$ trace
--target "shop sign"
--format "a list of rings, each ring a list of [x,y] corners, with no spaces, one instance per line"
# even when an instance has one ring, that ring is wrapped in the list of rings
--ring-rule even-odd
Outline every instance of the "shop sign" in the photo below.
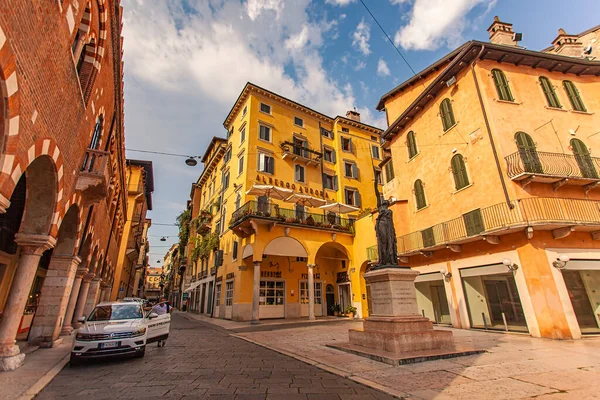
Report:
[[[185,292],[183,294],[183,300],[187,300],[189,297],[189,293]]]
[[[324,194],[326,199],[329,199],[329,195],[327,192],[323,193],[323,191],[318,189],[311,188],[307,186],[298,185],[268,176],[258,174],[256,178],[256,182],[260,184],[265,184],[277,186],[293,190],[302,194],[310,194],[308,195],[323,197]]]
[[[261,271],[261,278],[281,278],[282,276],[282,275],[281,271]]]
[[[348,282],[350,281],[347,272],[338,272],[337,274],[337,278],[336,283],[343,283]]]
[[[302,275],[302,279],[306,279],[307,281],[308,277],[308,273],[303,273]],[[315,273],[314,275],[314,279],[320,279],[320,273]]]
[[[232,273],[228,273],[226,276],[227,281],[228,280],[230,279],[234,279],[235,275],[235,273],[234,272],[230,272]]]

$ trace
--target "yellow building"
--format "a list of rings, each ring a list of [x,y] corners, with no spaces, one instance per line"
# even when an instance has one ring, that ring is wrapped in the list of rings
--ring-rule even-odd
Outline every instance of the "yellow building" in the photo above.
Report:
[[[136,270],[146,267],[145,248],[147,241],[146,237],[148,225],[145,221],[147,211],[152,209],[152,193],[154,189],[152,161],[134,160],[127,160],[127,213],[125,225],[119,249],[118,260],[114,277],[114,283],[110,296],[111,300],[134,296],[134,291],[139,285],[136,281]],[[144,253],[144,257],[139,256]],[[137,279],[141,278],[138,274]]]
[[[559,338],[580,338],[582,334],[600,332],[600,163],[591,150],[600,148],[600,63],[596,58],[599,52],[600,26],[577,35],[570,35],[560,30],[551,47],[540,52],[519,47],[511,25],[496,19],[488,29],[491,43],[470,41],[383,96],[377,108],[386,111],[389,127],[383,135],[386,154],[392,155],[383,164],[386,173],[385,196],[397,199],[393,207],[401,263],[408,264],[421,272],[416,284],[419,305],[424,315],[437,322],[464,328],[496,329],[528,333],[536,337]]]
[[[358,239],[364,232],[356,232],[355,221],[376,206],[374,179],[380,180],[380,129],[361,123],[359,113],[350,110],[345,117],[330,117],[248,82],[223,123],[228,133],[226,139],[213,139],[203,159],[205,169],[192,190],[192,231],[188,255],[189,284],[183,285],[190,296],[189,309],[227,319],[257,321],[261,318],[295,318],[303,316],[314,317],[333,313],[332,306],[339,303],[343,312],[349,306],[356,306],[359,317],[363,310],[362,294],[359,276],[362,267],[366,267],[366,246],[375,243],[370,235],[361,243]],[[339,203],[335,212],[320,209],[317,205]],[[341,207],[351,205],[353,212],[345,214]],[[264,196],[258,195],[260,190],[267,190]]]

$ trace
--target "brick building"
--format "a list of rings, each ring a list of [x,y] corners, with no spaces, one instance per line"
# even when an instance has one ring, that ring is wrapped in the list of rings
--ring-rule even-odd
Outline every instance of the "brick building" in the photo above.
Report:
[[[24,358],[14,340],[19,332],[31,342],[49,348],[62,339],[58,336],[71,332],[78,316],[84,315],[112,286],[127,207],[126,200],[123,119],[121,11],[119,0],[59,0],[36,2],[17,0],[5,0],[0,5],[0,350],[0,370],[18,369]]]

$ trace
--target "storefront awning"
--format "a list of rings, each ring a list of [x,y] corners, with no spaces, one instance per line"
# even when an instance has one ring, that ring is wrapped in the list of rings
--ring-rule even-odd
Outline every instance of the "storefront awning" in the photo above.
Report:
[[[184,289],[184,293],[186,292],[190,292],[200,285],[201,282],[199,281],[195,282],[193,282],[185,291]]]

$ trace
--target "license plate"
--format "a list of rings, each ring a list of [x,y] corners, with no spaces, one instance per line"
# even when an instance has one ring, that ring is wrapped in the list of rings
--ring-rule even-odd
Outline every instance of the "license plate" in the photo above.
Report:
[[[101,349],[112,348],[114,348],[118,346],[118,342],[109,342],[105,343],[101,343],[100,346]]]

